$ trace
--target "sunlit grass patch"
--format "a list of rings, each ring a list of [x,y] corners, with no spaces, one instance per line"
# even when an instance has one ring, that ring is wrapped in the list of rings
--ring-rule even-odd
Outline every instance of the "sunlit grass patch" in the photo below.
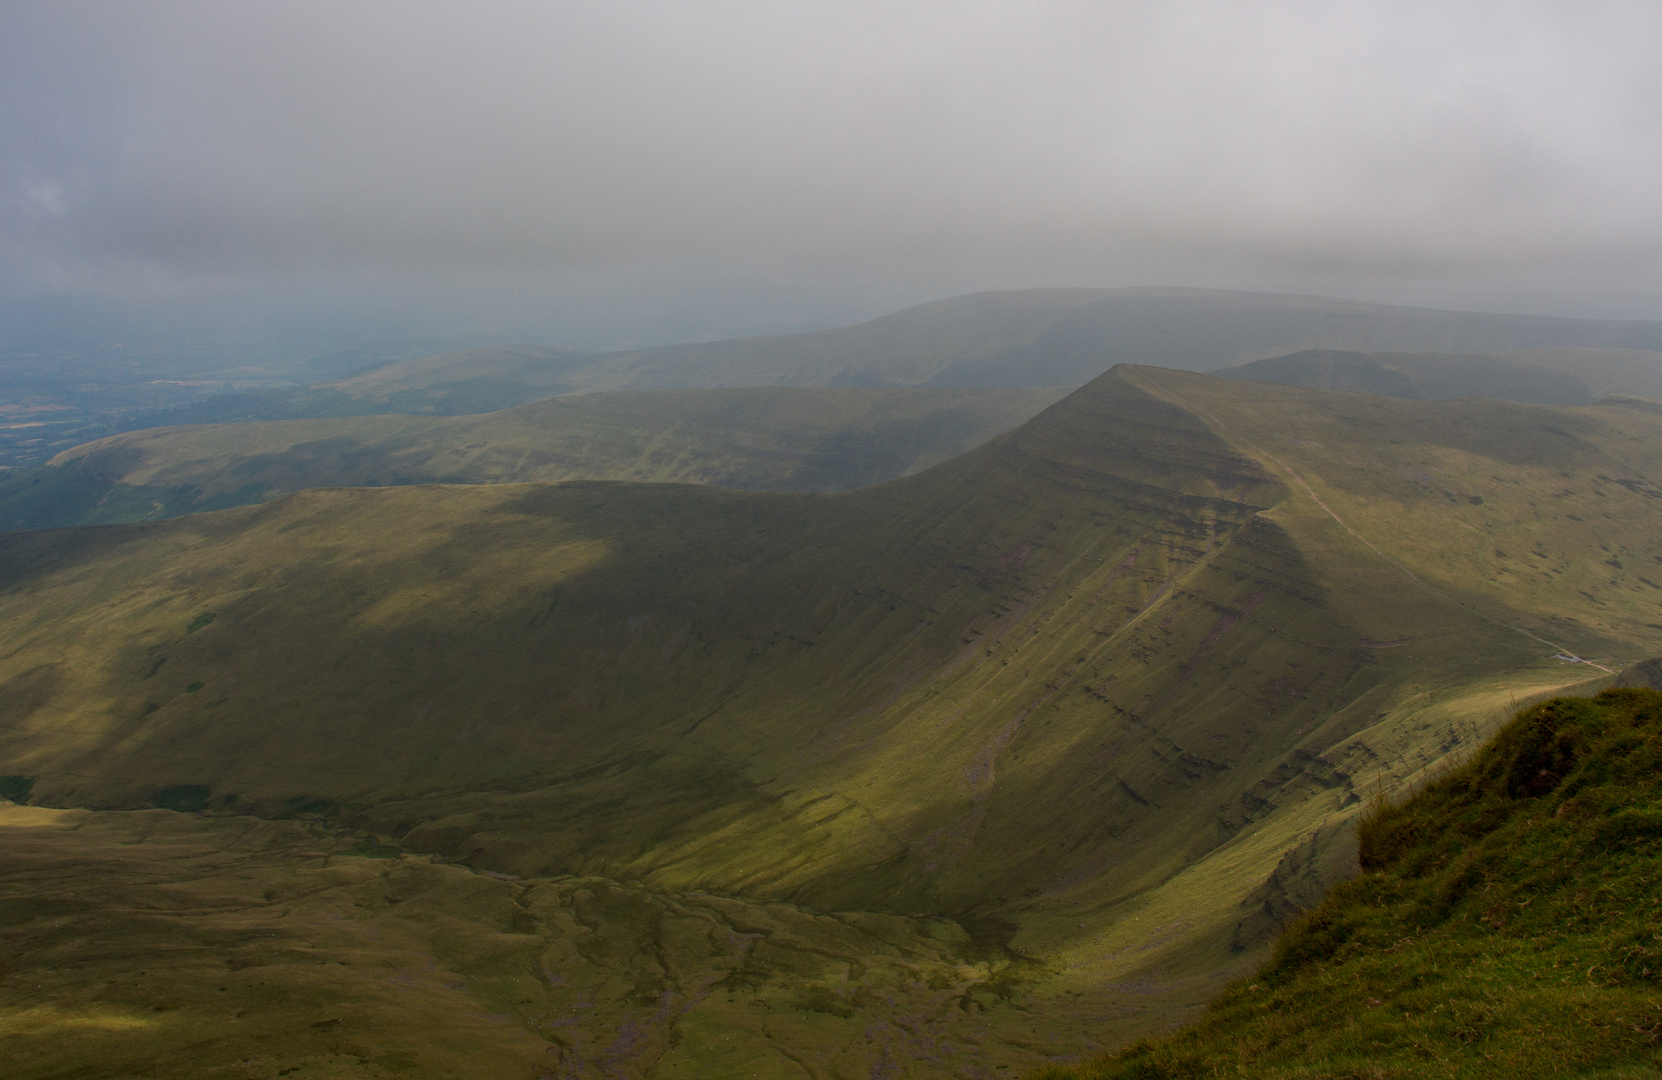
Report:
[[[116,1009],[99,1008],[67,1009],[47,1005],[18,1010],[0,1010],[0,1038],[22,1035],[37,1039],[49,1039],[57,1035],[76,1037],[92,1032],[124,1032],[152,1027],[166,1020],[165,1015],[144,1015]]]

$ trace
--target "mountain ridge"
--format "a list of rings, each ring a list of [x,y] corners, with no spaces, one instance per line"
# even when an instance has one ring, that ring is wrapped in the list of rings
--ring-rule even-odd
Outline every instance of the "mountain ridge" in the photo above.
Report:
[[[397,849],[527,881],[601,877],[664,897],[705,895],[928,922],[956,942],[993,941],[1006,959],[959,990],[998,1030],[1035,1029],[1024,1067],[1186,1016],[1275,932],[1265,906],[1295,905],[1345,874],[1347,824],[1371,792],[1411,785],[1498,726],[1512,699],[1563,687],[1662,649],[1662,590],[1649,584],[1662,416],[1620,403],[1578,408],[1485,401],[1410,401],[1225,380],[1165,369],[1120,366],[983,447],[910,477],[839,495],[784,495],[620,482],[310,490],[265,504],[155,523],[0,535],[0,624],[14,647],[0,662],[0,769],[32,780],[31,802],[136,808],[188,787],[209,814],[315,815]]]

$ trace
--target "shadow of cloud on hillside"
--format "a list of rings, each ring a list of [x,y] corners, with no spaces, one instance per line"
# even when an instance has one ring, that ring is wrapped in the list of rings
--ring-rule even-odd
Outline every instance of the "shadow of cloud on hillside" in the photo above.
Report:
[[[0,682],[0,724],[3,724],[5,749],[0,752],[0,773],[17,780],[11,787],[25,795],[21,800],[12,795],[4,796],[25,803],[40,771],[41,740],[34,735],[33,714],[39,703],[53,698],[65,684],[66,676],[61,662],[44,662],[31,667]]]
[[[140,729],[112,723],[59,767],[102,777],[136,804],[153,788],[223,776],[214,787],[240,789],[247,799],[260,787],[350,799],[377,788],[377,773],[402,786],[504,781],[583,754],[585,738],[610,744],[702,714],[723,700],[769,652],[801,650],[814,630],[793,600],[823,605],[826,580],[802,580],[798,540],[814,527],[802,498],[616,484],[579,484],[548,488],[389,492],[313,492],[248,511],[150,528],[149,569],[100,587],[139,595],[155,611],[180,610],[148,634],[120,635],[109,629],[76,680],[79,702],[102,700],[115,713],[146,710]],[[68,565],[59,557],[41,560],[59,578],[79,576],[107,550],[96,546]],[[190,549],[217,533],[229,542],[215,566]],[[421,518],[434,497],[465,503],[448,521]],[[206,603],[218,613],[214,624],[191,636],[184,624]],[[400,499],[412,500],[409,519],[384,512]],[[279,558],[252,568],[245,562],[254,549]],[[203,693],[185,694],[183,681],[202,682]]]
[[[1012,436],[918,477],[840,496],[750,494],[696,487],[621,483],[313,491],[247,510],[113,533],[129,562],[56,567],[131,593],[120,619],[86,643],[93,661],[54,694],[151,712],[59,765],[133,805],[170,786],[202,783],[260,813],[346,806],[363,820],[506,874],[584,868],[837,904],[880,903],[903,911],[1110,901],[1153,887],[1282,807],[1344,785],[1320,760],[1327,746],[1371,722],[1365,699],[1396,661],[1363,642],[1397,637],[1341,603],[1283,526],[1258,512],[1287,490],[1194,419],[1110,374]],[[834,824],[807,807],[827,792],[850,804]],[[1384,605],[1377,574],[1338,585]],[[219,617],[196,635],[182,633],[191,618],[210,606]],[[1136,549],[1136,575],[1112,577]]]

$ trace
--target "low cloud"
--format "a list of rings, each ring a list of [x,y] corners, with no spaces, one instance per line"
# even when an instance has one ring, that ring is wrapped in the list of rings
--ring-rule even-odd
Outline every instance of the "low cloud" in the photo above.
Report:
[[[1649,3],[1056,3],[312,3],[51,3],[0,7],[0,244],[10,293],[132,293],[345,279],[365,283],[514,281],[533,292],[579,281],[692,280],[702,268],[733,283],[762,278],[858,308],[974,287],[1160,280],[1437,299],[1441,291],[1521,291],[1543,303],[1625,280],[1632,305],[1662,282],[1662,63],[1662,10]]]

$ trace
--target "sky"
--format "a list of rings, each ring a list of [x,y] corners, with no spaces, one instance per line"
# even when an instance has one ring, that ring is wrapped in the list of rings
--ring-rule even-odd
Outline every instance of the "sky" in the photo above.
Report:
[[[458,331],[577,345],[640,344],[847,323],[936,297],[994,288],[1168,284],[1290,291],[1433,306],[1662,319],[1662,4],[1643,2],[1143,0],[1139,2],[571,1],[0,2],[0,314],[15,332],[49,336],[78,325],[185,333],[211,326],[253,334],[301,326],[329,335]]]

